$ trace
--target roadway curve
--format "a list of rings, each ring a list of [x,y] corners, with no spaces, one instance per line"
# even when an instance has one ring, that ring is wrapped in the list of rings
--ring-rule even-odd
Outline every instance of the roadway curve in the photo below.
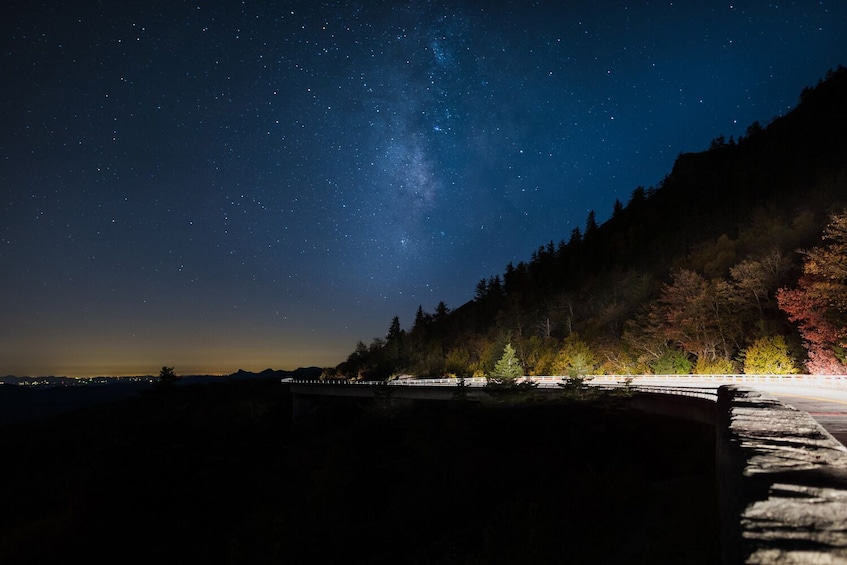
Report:
[[[769,375],[643,375],[631,377],[620,375],[594,375],[587,382],[594,385],[618,385],[629,379],[634,386],[654,389],[658,387],[716,389],[723,385],[731,384],[757,389],[770,394],[786,404],[808,413],[819,423],[840,443],[847,446],[847,376]],[[389,383],[396,385],[456,386],[456,379],[401,379]],[[555,388],[563,381],[561,376],[529,377],[544,388]],[[465,379],[464,384],[471,387],[485,386],[485,378]],[[777,385],[774,380],[781,381]]]
[[[823,387],[810,386],[797,379],[788,384],[780,385],[758,382],[739,382],[738,385],[757,389],[770,394],[786,404],[808,413],[842,444],[847,446],[847,388]],[[720,377],[711,378],[705,377],[692,376],[675,379],[666,377],[659,379],[644,377],[635,380],[638,384],[656,386],[720,386],[724,379]]]
[[[781,385],[758,382],[737,382],[741,386],[746,386],[769,393],[786,404],[808,413],[830,433],[840,443],[847,446],[847,389],[843,388],[810,386],[804,383],[798,378],[789,384]],[[724,383],[722,377],[705,377],[691,376],[674,379],[666,377],[658,378],[642,377],[635,380],[639,384],[653,386],[719,386]]]
[[[634,379],[634,384],[652,387],[718,387],[724,384],[736,384],[767,392],[786,404],[808,413],[830,433],[840,443],[847,446],[847,383],[843,376],[835,377],[811,377],[799,375],[788,377],[779,377],[791,379],[785,384],[774,384],[760,380],[774,377],[724,376],[701,376],[697,375],[675,376],[641,376]],[[808,383],[807,379],[822,380],[831,386],[823,387]],[[599,384],[607,380],[619,380],[619,377],[608,377],[598,376],[593,380]]]

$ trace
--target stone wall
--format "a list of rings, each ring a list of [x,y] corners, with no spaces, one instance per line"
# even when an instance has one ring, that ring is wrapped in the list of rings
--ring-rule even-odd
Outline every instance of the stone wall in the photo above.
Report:
[[[847,563],[847,448],[838,442],[807,413],[795,409],[760,391],[736,386],[724,386],[719,389],[717,420],[717,462],[722,521],[722,547],[724,563],[770,564],[774,563],[803,564]]]

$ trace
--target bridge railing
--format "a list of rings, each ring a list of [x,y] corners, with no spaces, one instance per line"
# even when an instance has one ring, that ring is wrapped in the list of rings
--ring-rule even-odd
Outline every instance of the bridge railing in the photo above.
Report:
[[[665,384],[684,387],[704,385],[715,386],[726,384],[757,384],[799,386],[847,389],[847,375],[785,375],[763,374],[702,374],[690,375],[668,374],[641,374],[639,375],[587,375],[583,377],[585,384],[597,386],[608,384],[618,385],[627,383],[637,386],[660,384],[664,389]],[[485,378],[403,378],[386,381],[322,380],[317,379],[305,380],[284,379],[284,381],[305,384],[357,386],[459,386],[478,387],[485,386],[489,381]],[[532,382],[543,388],[554,388],[567,381],[567,376],[546,375],[521,377],[517,382]]]

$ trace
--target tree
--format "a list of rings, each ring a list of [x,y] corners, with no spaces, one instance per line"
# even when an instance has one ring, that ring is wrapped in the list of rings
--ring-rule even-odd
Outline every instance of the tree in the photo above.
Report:
[[[404,343],[404,337],[405,333],[401,328],[398,316],[394,316],[390,326],[386,337],[385,350],[386,357],[392,366],[392,370],[396,369],[403,363]]]
[[[784,337],[780,336],[770,336],[758,339],[745,350],[742,355],[744,363],[744,374],[793,374],[798,372],[790,355]]]
[[[174,367],[163,366],[159,373],[159,380],[157,384],[161,387],[168,387],[174,384],[178,379],[177,375],[174,372]]]
[[[627,208],[630,209],[641,207],[644,203],[646,199],[646,192],[644,186],[637,186],[633,191],[629,203],[627,204]]]
[[[522,339],[523,345],[523,366],[528,375],[538,375],[549,374],[549,366],[551,362],[546,360],[548,356],[552,360],[555,356],[556,340],[548,335],[533,335],[528,338]]]
[[[649,320],[650,328],[647,332],[657,332],[667,342],[671,343],[705,363],[712,365],[719,359],[731,359],[741,333],[741,329],[731,311],[730,299],[732,295],[730,287],[726,282],[719,280],[711,283],[695,272],[683,269],[674,273],[672,282],[664,285],[661,296],[650,308]]]
[[[582,234],[579,227],[574,227],[570,235],[569,245],[575,245],[579,243],[582,239]]]
[[[454,375],[459,377],[472,376],[473,370],[470,352],[464,347],[459,346],[448,351],[446,355],[444,364],[446,372],[450,375]]]
[[[419,330],[426,326],[430,323],[432,319],[431,315],[427,313],[423,310],[422,305],[419,305],[418,310],[417,308],[415,319],[413,325],[412,331]]]
[[[841,374],[845,372],[845,367],[835,353],[843,351],[840,344],[838,328],[826,319],[826,312],[824,307],[815,301],[808,289],[813,283],[806,277],[801,277],[798,288],[792,289],[781,288],[777,294],[777,300],[780,308],[787,314],[789,321],[797,324],[808,358],[806,365],[807,370],[813,374]]]
[[[783,258],[780,250],[774,248],[769,254],[761,258],[744,260],[729,269],[733,285],[737,291],[737,303],[744,308],[754,307],[760,320],[764,320],[764,311],[769,297],[778,287],[780,282],[784,277],[788,269],[787,261]]]
[[[571,377],[583,377],[594,372],[598,364],[597,359],[588,344],[580,339],[577,333],[572,333],[564,339],[563,346],[556,357],[553,366],[554,374],[563,375],[567,375]]]
[[[585,229],[585,238],[592,237],[598,229],[598,225],[596,219],[596,215],[594,210],[590,210],[587,217]]]
[[[444,301],[440,301],[436,307],[433,317],[433,321],[437,323],[442,323],[446,320],[448,313],[449,315],[450,310]]]
[[[387,341],[396,340],[401,337],[402,333],[399,317],[395,315],[393,318],[388,331],[387,336]]]
[[[726,146],[726,142],[725,138],[723,134],[722,134],[717,137],[711,140],[709,148],[711,150],[716,150],[722,148]]]
[[[524,371],[516,355],[511,343],[506,343],[502,357],[497,361],[488,381],[497,384],[512,383],[518,378],[524,375]]]
[[[620,200],[616,198],[613,207],[612,218],[616,218],[620,216],[620,215],[623,210],[623,206]]]
[[[779,306],[788,316],[789,321],[796,323],[808,354],[807,369],[814,374],[839,374],[845,372],[845,348],[847,340],[847,213],[832,215],[823,235],[823,244],[805,253],[803,272],[795,289],[781,288],[776,295]]]
[[[485,299],[488,293],[488,281],[486,278],[482,278],[477,284],[475,288],[475,293],[474,297],[476,301],[481,301]]]
[[[746,128],[745,135],[747,139],[757,136],[763,132],[764,130],[761,125],[758,121],[755,121]]]
[[[655,374],[691,374],[694,365],[685,353],[672,347],[665,350],[663,354],[650,363],[651,368]]]
[[[370,367],[371,357],[369,348],[363,341],[359,340],[356,345],[355,350],[349,354],[347,360],[339,365],[339,373],[348,379],[359,380],[363,379],[365,373]]]
[[[804,263],[804,274],[810,277],[809,284],[806,289],[814,300],[827,308],[829,318],[839,326],[847,326],[847,213],[832,215],[829,223],[825,229],[822,237],[824,244],[807,251]]]

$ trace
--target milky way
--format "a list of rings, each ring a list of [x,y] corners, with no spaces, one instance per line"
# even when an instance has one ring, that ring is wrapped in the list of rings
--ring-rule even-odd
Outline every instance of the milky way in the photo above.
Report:
[[[178,372],[208,372],[336,364],[351,351],[357,341],[383,335],[395,314],[407,328],[419,304],[429,311],[441,300],[455,308],[471,298],[477,280],[502,272],[508,262],[526,260],[539,245],[568,238],[593,209],[602,223],[618,198],[625,204],[634,188],[659,184],[680,152],[704,150],[717,135],[740,136],[754,120],[764,124],[795,106],[802,88],[814,84],[831,68],[847,63],[847,6],[842,2],[648,3],[548,2],[154,2],[139,4],[85,2],[20,2],[3,17],[0,108],[2,167],[0,171],[0,287],[3,297],[0,373],[78,375],[156,372],[162,364],[175,365]]]

